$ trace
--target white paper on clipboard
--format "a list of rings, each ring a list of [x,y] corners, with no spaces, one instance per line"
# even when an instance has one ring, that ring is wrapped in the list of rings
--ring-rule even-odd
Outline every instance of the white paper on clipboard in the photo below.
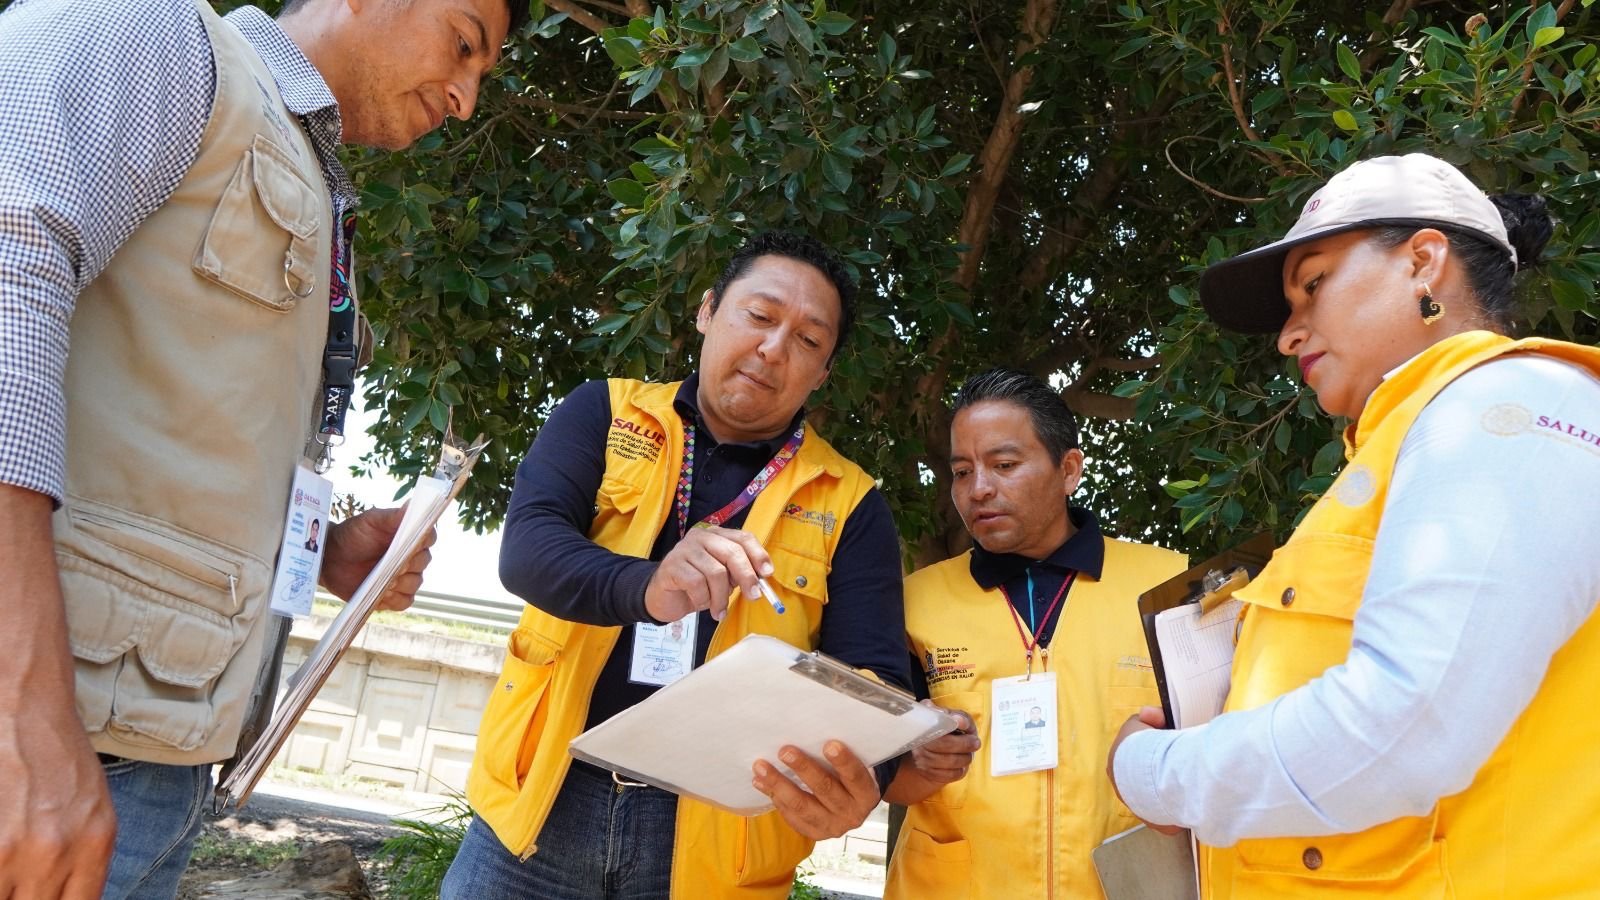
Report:
[[[341,610],[289,681],[264,731],[214,791],[213,808],[217,813],[230,806],[242,807],[261,776],[383,596],[469,478],[470,471],[488,442],[481,438],[469,447],[446,430],[437,468],[431,475],[419,477],[406,502],[402,521],[387,550]]]
[[[957,720],[820,653],[803,651],[767,635],[750,635],[683,678],[575,738],[569,747],[575,758],[745,817],[772,810],[771,801],[752,786],[753,764],[761,758],[793,777],[776,756],[783,745],[793,745],[824,764],[823,745],[838,739],[868,766],[877,765],[958,728]]]

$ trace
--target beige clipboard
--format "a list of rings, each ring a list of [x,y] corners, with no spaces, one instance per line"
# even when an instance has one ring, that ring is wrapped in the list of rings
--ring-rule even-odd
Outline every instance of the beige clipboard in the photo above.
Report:
[[[772,636],[750,635],[672,684],[575,738],[569,748],[575,758],[739,815],[754,816],[772,809],[771,801],[752,785],[754,763],[761,758],[792,776],[776,757],[782,746],[793,745],[821,762],[824,743],[839,739],[868,767],[896,757],[957,728],[958,720],[821,653],[802,651]]]

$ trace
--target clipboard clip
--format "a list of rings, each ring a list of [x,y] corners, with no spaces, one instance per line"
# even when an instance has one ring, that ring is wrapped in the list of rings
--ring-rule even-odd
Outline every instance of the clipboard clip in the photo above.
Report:
[[[908,693],[892,686],[879,683],[865,677],[854,669],[819,652],[814,651],[800,655],[791,666],[790,670],[817,683],[895,715],[903,715],[917,706],[916,700]]]
[[[1251,575],[1244,566],[1237,566],[1229,570],[1213,569],[1206,572],[1201,581],[1201,590],[1183,602],[1199,604],[1202,616],[1232,597],[1235,592],[1249,583]]]
[[[457,479],[461,472],[470,469],[490,441],[481,434],[472,444],[462,440],[453,433],[451,420],[447,419],[441,447],[439,461],[434,472],[434,477],[453,482]],[[453,408],[450,414],[453,420]]]

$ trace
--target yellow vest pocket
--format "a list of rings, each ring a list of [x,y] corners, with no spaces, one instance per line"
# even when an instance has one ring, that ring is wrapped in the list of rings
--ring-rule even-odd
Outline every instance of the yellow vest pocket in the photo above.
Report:
[[[511,633],[505,665],[487,703],[478,738],[479,752],[482,756],[486,773],[505,786],[516,789],[527,774],[547,716],[544,700],[561,649],[530,630],[519,628]]]
[[[1357,834],[1315,837],[1243,840],[1236,846],[1235,889],[1243,896],[1300,896],[1312,893],[1320,897],[1380,897],[1451,898],[1455,896],[1445,867],[1444,840],[1435,838],[1437,811],[1427,816],[1395,820]]]
[[[905,864],[896,866],[897,875],[903,875],[908,883],[899,886],[895,892],[897,896],[944,900],[964,900],[972,896],[972,865],[970,845],[964,838],[942,843],[926,832],[911,827],[896,853],[906,853]]]

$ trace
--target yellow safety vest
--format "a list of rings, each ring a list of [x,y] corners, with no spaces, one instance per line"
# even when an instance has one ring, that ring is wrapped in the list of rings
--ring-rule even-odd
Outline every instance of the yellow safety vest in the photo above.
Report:
[[[1600,619],[1593,615],[1555,656],[1538,693],[1466,790],[1441,800],[1428,815],[1395,820],[1352,835],[1242,840],[1232,848],[1201,848],[1204,892],[1212,900],[1291,897],[1546,898],[1600,897],[1600,719],[1591,712],[1600,680]],[[1510,353],[1538,353],[1600,373],[1600,350],[1541,338],[1517,341],[1482,331],[1457,335],[1431,347],[1378,387],[1345,437],[1348,466],[1255,581],[1238,594],[1247,604],[1235,658],[1227,710],[1253,709],[1305,684],[1347,658],[1396,457],[1413,421],[1429,401],[1462,373]],[[1537,427],[1537,411],[1508,405],[1489,410],[1482,426],[1505,433]],[[1499,518],[1505,510],[1484,510],[1485,518]]]
[[[1068,594],[1046,657],[1035,659],[1035,672],[1047,668],[1058,676],[1056,721],[1061,724],[1059,764],[1055,770],[991,777],[989,754],[990,685],[994,679],[1024,674],[1025,656],[1010,605],[1000,590],[982,590],[970,575],[970,553],[922,569],[906,582],[907,629],[913,653],[930,671],[930,694],[935,703],[971,714],[983,743],[966,777],[909,808],[888,872],[885,900],[954,900],[958,898],[1104,898],[1089,853],[1106,838],[1139,823],[1117,799],[1104,772],[1110,743],[1125,720],[1144,705],[1160,705],[1136,603],[1140,593],[1187,568],[1184,555],[1155,547],[1107,539],[1101,580],[1080,574]]]
[[[570,765],[568,744],[584,727],[595,682],[622,629],[584,625],[555,618],[530,605],[510,638],[506,662],[485,711],[468,783],[468,802],[510,851],[524,859],[537,851],[536,841]],[[773,558],[776,574],[772,583],[788,610],[780,616],[766,603],[733,603],[711,639],[708,659],[752,632],[776,636],[800,648],[815,649],[827,593],[827,577],[842,524],[875,483],[859,467],[845,459],[808,427],[800,451],[752,503],[743,528],[757,537]],[[646,558],[671,512],[683,452],[684,424],[672,404],[679,386],[615,379],[608,382],[612,415],[590,540],[619,554]],[[792,830],[776,812],[750,818],[728,814],[687,798],[679,798],[672,874],[672,898],[726,898],[783,900],[788,895],[796,866],[810,854],[813,844]]]

